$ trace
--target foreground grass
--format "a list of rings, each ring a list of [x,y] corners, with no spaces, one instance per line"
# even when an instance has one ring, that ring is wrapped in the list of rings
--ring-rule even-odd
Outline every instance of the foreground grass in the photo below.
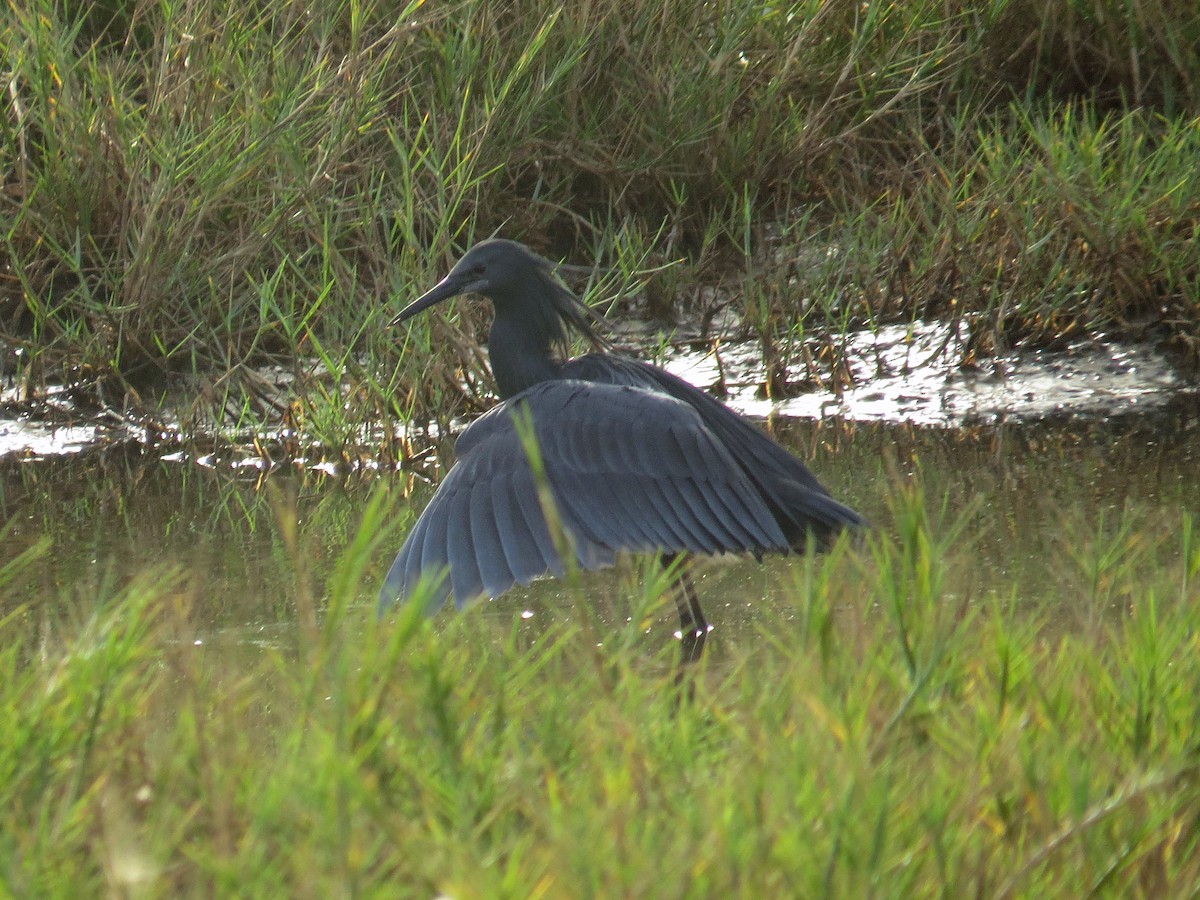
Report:
[[[611,628],[586,603],[538,631],[474,612],[429,623],[404,615],[378,623],[368,602],[382,514],[377,502],[317,595],[298,577],[296,639],[284,649],[225,653],[195,645],[187,582],[150,573],[106,594],[82,620],[23,608],[4,621],[0,668],[0,876],[12,895],[313,896],[352,893],[469,896],[967,895],[1076,897],[1083,891],[1149,897],[1182,892],[1197,880],[1197,720],[1200,542],[1189,518],[1177,530],[1149,528],[1135,520],[1061,522],[1070,539],[1052,596],[1019,578],[977,587],[970,538],[913,490],[896,494],[888,526],[858,549],[842,545],[828,558],[794,561],[783,580],[788,602],[761,609],[754,632],[722,637],[698,674],[697,702],[677,707],[666,650],[641,634],[660,600],[632,597],[632,624]],[[13,579],[29,558],[13,561],[0,576]]]
[[[32,391],[51,381],[83,384],[107,405],[147,409],[185,374],[184,395],[196,403],[183,422],[283,423],[332,447],[384,443],[396,420],[460,410],[487,390],[475,380],[478,314],[434,327],[439,352],[430,356],[424,324],[410,337],[385,331],[391,297],[431,284],[460,248],[498,228],[556,257],[609,270],[590,298],[605,307],[639,293],[658,317],[731,304],[744,328],[762,339],[769,368],[787,370],[773,347],[811,332],[837,337],[852,327],[929,316],[965,321],[971,337],[958,351],[969,364],[1020,342],[1039,347],[1065,334],[1111,330],[1166,339],[1186,356],[1200,354],[1200,299],[1194,245],[1199,215],[1200,14],[1188,5],[1142,0],[855,3],[613,3],[343,2],[298,13],[294,4],[114,2],[96,5],[36,0],[0,10],[8,95],[0,132],[0,166],[6,174],[0,217],[0,359]],[[278,360],[300,378],[281,393],[245,367]],[[362,423],[383,424],[365,440]]]

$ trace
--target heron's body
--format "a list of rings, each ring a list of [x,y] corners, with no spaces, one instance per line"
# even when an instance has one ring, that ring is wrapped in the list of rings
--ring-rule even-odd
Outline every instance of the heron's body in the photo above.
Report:
[[[449,573],[435,590],[433,605],[439,605],[452,594],[459,606],[478,596],[493,597],[544,574],[562,576],[567,568],[546,515],[547,500],[579,568],[593,569],[611,565],[619,552],[716,554],[782,552],[803,547],[810,536],[823,541],[863,519],[831,497],[802,462],[737,413],[663,369],[611,353],[593,353],[561,362],[553,353],[573,328],[599,343],[587,320],[585,308],[551,277],[547,263],[517,243],[495,240],[475,246],[440,284],[405,310],[398,321],[456,293],[479,292],[492,299],[496,313],[488,345],[493,372],[504,402],[469,426],[456,442],[456,461],[406,540],[387,577],[381,596],[385,603],[412,595],[423,577]]]

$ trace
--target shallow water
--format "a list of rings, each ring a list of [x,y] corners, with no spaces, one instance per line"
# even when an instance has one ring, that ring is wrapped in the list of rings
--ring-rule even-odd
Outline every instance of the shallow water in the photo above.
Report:
[[[188,629],[178,639],[206,647],[286,647],[294,643],[299,598],[311,596],[319,608],[325,583],[375,490],[392,491],[396,532],[377,556],[359,601],[367,607],[412,516],[424,506],[432,487],[409,476],[385,475],[340,479],[317,472],[259,474],[234,465],[209,469],[126,446],[107,451],[29,461],[0,460],[0,521],[8,522],[0,565],[48,535],[53,549],[9,583],[0,605],[4,612],[26,603],[31,619],[86,616],[96,599],[149,569],[175,570]],[[864,513],[883,534],[895,527],[888,504],[900,485],[919,479],[936,533],[962,520],[960,543],[972,565],[957,575],[956,592],[1015,597],[1033,606],[1063,602],[1057,586],[1074,547],[1097,533],[1078,534],[1079,523],[1093,523],[1098,531],[1128,521],[1157,534],[1177,530],[1185,512],[1200,512],[1200,403],[1188,394],[1146,412],[1097,420],[1073,416],[951,429],[917,424],[774,419],[767,426],[810,463],[833,493]],[[802,563],[790,557],[760,565],[748,560],[705,565],[699,573],[699,590],[720,641],[753,636],[757,609],[786,603],[784,586]],[[534,638],[543,623],[579,617],[579,598],[600,609],[602,621],[628,616],[630,574],[600,573],[573,590],[551,580],[518,589],[472,613],[504,630],[519,616]],[[663,647],[677,625],[665,607],[646,634],[647,647]],[[289,545],[280,521],[298,523],[298,545]]]
[[[691,383],[713,390],[731,406],[749,416],[822,420],[828,418],[950,427],[1032,420],[1063,415],[1103,418],[1154,411],[1198,393],[1198,386],[1181,376],[1158,346],[1099,336],[1077,339],[1056,350],[1002,353],[968,364],[967,326],[920,321],[846,333],[830,343],[810,336],[783,342],[775,351],[794,381],[785,386],[786,396],[765,397],[762,344],[736,336],[736,329],[727,322],[718,341],[703,337],[694,324],[677,329],[658,362]],[[30,396],[20,384],[0,383],[0,458],[38,459],[76,455],[118,445],[146,448],[193,444],[170,409],[153,410],[149,418],[131,417],[80,398],[80,393],[67,386],[49,385]],[[634,356],[646,357],[645,347],[659,347],[661,336],[643,321],[620,321],[618,339]],[[256,378],[285,401],[295,389],[295,373],[275,366],[256,370]],[[287,424],[276,421],[276,435],[267,428],[234,440],[287,445],[296,439]],[[378,446],[378,435],[363,434],[364,458]],[[261,468],[263,460],[247,449],[242,464]],[[836,376],[831,370],[830,356],[840,360]],[[186,407],[195,398],[189,395],[175,398]],[[222,455],[238,459],[236,448]],[[264,410],[266,421],[279,419]],[[324,367],[313,360],[313,373]]]
[[[845,383],[839,390],[798,390],[794,396],[767,399],[762,393],[762,353],[756,343],[672,348],[664,362],[676,374],[697,385],[722,384],[730,404],[750,415],[819,419],[833,415],[856,421],[900,422],[951,427],[982,423],[1024,421],[1065,414],[1088,417],[1109,417],[1152,410],[1170,404],[1179,394],[1196,391],[1175,370],[1165,355],[1154,346],[1101,337],[1080,338],[1055,351],[1000,354],[969,366],[963,363],[966,329],[937,322],[918,322],[850,333],[836,344],[845,364],[840,371]],[[789,365],[789,370],[810,370],[809,383],[833,384],[827,364]]]

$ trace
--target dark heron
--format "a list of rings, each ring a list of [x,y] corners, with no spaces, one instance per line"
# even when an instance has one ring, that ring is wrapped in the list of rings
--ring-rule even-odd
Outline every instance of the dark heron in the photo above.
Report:
[[[381,598],[384,605],[412,596],[423,577],[438,578],[430,609],[439,608],[452,593],[459,608],[476,597],[494,597],[545,574],[565,575],[563,548],[582,570],[612,566],[617,552],[658,553],[667,561],[680,554],[765,553],[803,549],[809,540],[827,544],[841,529],[864,523],[859,514],[833,499],[802,462],[741,416],[688,383],[652,365],[604,351],[565,360],[572,331],[602,351],[609,346],[594,330],[595,315],[554,277],[550,263],[519,243],[495,238],[475,245],[438,284],[398,314],[393,326],[448,298],[473,292],[491,299],[495,313],[488,344],[492,372],[503,402],[470,425],[455,442],[456,461],[413,528],[388,573]],[[685,572],[675,582],[685,663],[699,657],[709,627]]]

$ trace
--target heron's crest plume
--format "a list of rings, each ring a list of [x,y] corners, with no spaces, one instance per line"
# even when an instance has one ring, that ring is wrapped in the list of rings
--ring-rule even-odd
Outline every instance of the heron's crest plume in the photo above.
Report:
[[[510,301],[505,297],[511,280],[523,294],[515,300],[523,305],[522,312],[542,321],[537,323],[548,333],[554,349],[564,356],[569,356],[572,332],[578,333],[592,348],[611,349],[611,343],[596,328],[604,319],[565,286],[556,274],[556,267],[552,262],[516,242],[497,238],[480,242],[458,264],[470,268],[484,265],[494,281],[493,290],[480,290],[498,305]],[[522,268],[536,273],[540,296],[535,298],[530,288],[531,281],[523,275]],[[472,259],[478,254],[481,260]]]

